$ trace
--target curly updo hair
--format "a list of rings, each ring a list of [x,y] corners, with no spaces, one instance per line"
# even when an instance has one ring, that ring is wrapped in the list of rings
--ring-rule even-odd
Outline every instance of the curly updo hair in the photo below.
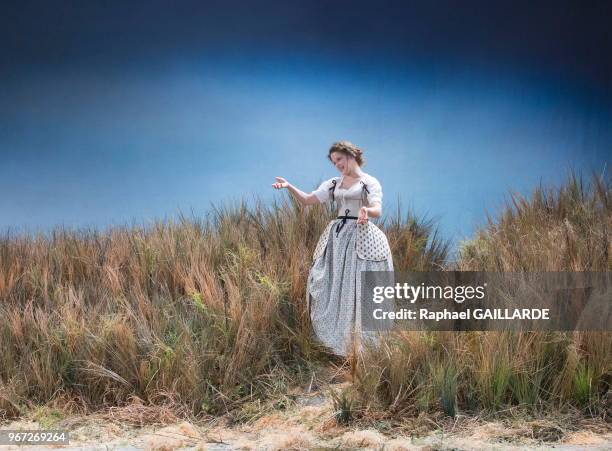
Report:
[[[365,161],[363,157],[363,150],[358,147],[352,143],[348,141],[340,141],[332,144],[329,150],[328,155],[328,159],[333,162],[331,155],[334,152],[340,152],[346,155],[351,156],[356,160],[357,164],[361,167]]]

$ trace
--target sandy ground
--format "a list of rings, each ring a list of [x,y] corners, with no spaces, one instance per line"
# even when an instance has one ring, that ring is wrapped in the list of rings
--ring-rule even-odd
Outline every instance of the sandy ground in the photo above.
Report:
[[[403,433],[391,432],[382,433],[374,428],[359,428],[353,425],[339,426],[334,419],[333,403],[326,390],[301,390],[287,407],[232,425],[227,418],[217,418],[207,422],[195,423],[177,420],[165,424],[136,426],[133,420],[138,418],[139,406],[135,406],[124,416],[118,410],[114,416],[106,415],[102,417],[95,415],[65,418],[50,425],[46,429],[66,429],[70,431],[70,445],[62,447],[38,446],[0,446],[0,450],[22,450],[29,449],[37,451],[55,449],[88,450],[245,450],[334,449],[405,450],[548,450],[608,450],[612,449],[612,427],[596,428],[597,432],[588,429],[565,430],[545,422],[515,423],[488,422],[476,419],[458,417],[454,425],[437,428],[427,427],[428,432],[416,434],[417,429],[404,428]],[[0,429],[41,429],[40,422],[23,419],[0,425]],[[348,386],[349,382],[339,382],[326,387],[338,390]]]

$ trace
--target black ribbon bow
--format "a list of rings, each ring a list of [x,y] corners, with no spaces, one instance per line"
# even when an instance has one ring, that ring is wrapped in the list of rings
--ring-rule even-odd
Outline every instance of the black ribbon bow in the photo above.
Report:
[[[336,180],[332,180],[331,182],[332,186],[329,188],[330,194],[333,203],[334,201],[335,203],[335,198],[334,194],[336,185]]]
[[[337,237],[339,233],[346,223],[347,219],[357,219],[357,217],[352,216],[348,216],[350,209],[346,209],[345,212],[344,216],[341,216],[337,218],[339,219],[343,219],[337,224],[336,229],[336,235]]]
[[[362,199],[364,203],[367,199],[367,195],[371,194],[370,193],[367,187],[367,184],[366,184],[362,181],[359,182],[362,184]],[[365,194],[366,193],[368,194]]]

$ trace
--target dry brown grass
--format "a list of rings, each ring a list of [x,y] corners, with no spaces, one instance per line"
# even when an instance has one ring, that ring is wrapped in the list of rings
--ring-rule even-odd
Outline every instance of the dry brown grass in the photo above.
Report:
[[[279,205],[247,207],[245,203],[214,209],[205,219],[179,217],[177,221],[158,222],[150,227],[116,227],[105,231],[56,229],[47,235],[6,235],[0,239],[0,381],[0,417],[16,417],[32,406],[57,402],[59,398],[73,400],[83,412],[114,407],[134,410],[133,398],[143,400],[139,412],[149,406],[173,406],[197,415],[218,415],[227,413],[246,403],[284,396],[290,384],[309,379],[311,365],[327,357],[312,339],[305,301],[305,286],[312,253],[317,239],[334,212],[321,206],[302,209],[287,196]],[[431,226],[409,215],[410,229],[404,221],[394,221],[389,230],[392,246],[418,256],[423,266],[431,254],[436,263],[446,258],[437,238],[429,247],[419,242],[430,233]]]
[[[564,408],[577,408],[586,414],[609,420],[612,406],[612,335],[607,332],[399,332],[389,336],[380,348],[369,350],[354,362],[355,388],[361,396],[355,408],[370,417],[384,413],[395,418],[440,412],[453,416],[460,412],[505,412],[517,408],[531,413]],[[462,245],[461,258],[448,269],[515,272],[530,271],[610,271],[612,267],[612,212],[610,180],[594,175],[588,185],[572,172],[563,186],[556,190],[538,187],[529,199],[513,194],[503,213],[497,221],[489,217],[487,226],[477,232],[476,238]]]
[[[312,367],[329,358],[312,339],[304,294],[311,253],[333,211],[319,206],[303,210],[287,197],[279,205],[247,207],[244,203],[212,211],[206,219],[184,218],[143,228],[113,228],[105,232],[56,229],[47,236],[4,236],[0,241],[0,417],[14,417],[37,405],[52,405],[81,413],[96,411],[154,421],[166,415],[215,416],[233,412],[235,417],[256,418],[258,401],[282,400],[292,383],[309,383]],[[539,412],[568,407],[609,419],[612,341],[609,333],[407,332],[391,336],[382,347],[352,360],[354,384],[344,401],[346,419],[415,419],[428,424],[442,412],[452,415],[458,412]],[[571,270],[609,271],[612,266],[610,182],[596,177],[587,187],[573,173],[559,191],[538,188],[529,200],[514,195],[505,212],[478,232],[475,239],[462,245],[460,261],[447,265],[448,243],[440,240],[432,224],[411,214],[382,221],[393,251],[396,270],[431,270],[451,268],[494,271]]]

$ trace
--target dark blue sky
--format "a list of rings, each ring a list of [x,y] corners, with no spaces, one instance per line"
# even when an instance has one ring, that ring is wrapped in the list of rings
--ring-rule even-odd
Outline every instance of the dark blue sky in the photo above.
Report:
[[[528,194],[538,182],[559,183],[570,164],[580,169],[602,171],[609,158],[612,140],[612,50],[610,2],[354,2],[283,1],[275,2],[23,2],[0,7],[0,72],[0,229],[47,230],[57,224],[100,227],[176,216],[178,211],[203,213],[213,204],[255,195],[270,200],[281,194],[270,189],[275,175],[282,175],[306,191],[335,173],[325,156],[332,141],[348,139],[365,148],[367,164],[363,169],[381,179],[388,213],[401,200],[403,206],[437,218],[444,235],[455,240],[471,235],[474,226],[483,223],[485,210],[496,212],[509,188]]]

